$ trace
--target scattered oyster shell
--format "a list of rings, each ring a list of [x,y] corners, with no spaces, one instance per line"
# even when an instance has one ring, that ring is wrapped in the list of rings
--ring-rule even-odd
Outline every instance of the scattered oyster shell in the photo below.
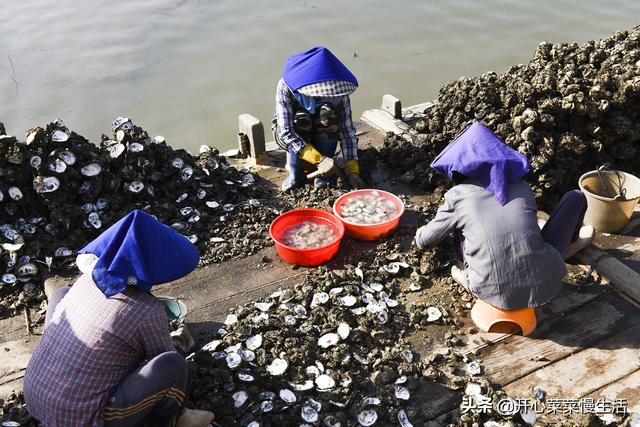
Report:
[[[189,166],[185,166],[181,171],[181,178],[183,181],[187,181],[188,180],[193,176],[194,170]]]
[[[419,291],[423,288],[417,283],[411,283],[409,287],[409,290],[413,292]]]
[[[145,186],[144,183],[143,183],[139,181],[133,181],[128,185],[127,189],[133,193],[139,193],[143,190]]]
[[[288,367],[288,363],[286,360],[279,358],[275,358],[266,368],[269,373],[270,374],[274,376],[278,376],[283,374],[287,369]]]
[[[64,142],[68,140],[69,136],[69,135],[64,132],[60,130],[56,130],[52,133],[51,137],[52,141],[57,142]]]
[[[279,391],[279,395],[281,399],[285,402],[289,404],[294,403],[298,400],[294,392],[288,389],[283,389]]]
[[[475,383],[467,383],[465,390],[465,394],[469,396],[474,396],[481,395],[482,393],[482,389],[480,385]]]
[[[238,379],[244,382],[251,382],[255,381],[255,379],[253,375],[245,373],[240,372],[239,374],[238,372]]]
[[[254,361],[255,359],[255,353],[251,350],[245,349],[241,349],[237,351],[243,361],[250,362]]]
[[[477,376],[482,374],[482,366],[476,361],[472,361],[466,365],[467,373],[472,376]]]
[[[143,151],[144,150],[144,146],[142,144],[135,142],[129,144],[128,150],[133,153],[138,153]]]
[[[65,162],[58,158],[52,160],[49,164],[49,170],[53,172],[61,174],[65,172],[67,168],[67,164]]]
[[[364,398],[362,402],[362,406],[377,406],[381,404],[381,399],[377,397],[366,397],[368,398]]]
[[[71,166],[75,164],[76,162],[76,158],[75,154],[67,150],[66,150],[59,153],[58,154],[59,159],[63,161],[66,165]]]
[[[394,387],[394,391],[395,397],[401,400],[409,400],[410,398],[410,393],[408,389],[407,388],[400,385],[395,385]]]
[[[357,300],[355,296],[351,295],[347,295],[340,298],[340,300],[341,304],[345,306],[350,307],[356,304]]]
[[[13,186],[15,187],[10,187],[7,191],[7,192],[9,196],[12,200],[17,201],[21,200],[23,198],[23,194],[21,190],[17,187]]]
[[[273,305],[273,303],[271,302],[256,302],[255,305],[256,308],[261,311],[264,312],[268,311]]]
[[[520,409],[519,413],[523,421],[529,425],[533,425],[536,423],[537,419],[537,415],[535,411],[531,408],[525,408],[527,407]]]
[[[171,160],[171,166],[177,169],[182,169],[184,165],[184,161],[180,158],[178,157]]]
[[[40,167],[42,163],[42,160],[40,156],[35,155],[30,158],[30,166],[35,169],[41,168]]]
[[[260,408],[263,413],[267,413],[271,412],[274,408],[274,407],[273,403],[269,400],[264,400],[266,401],[262,401],[260,405]]]
[[[319,338],[318,341],[318,345],[323,348],[327,348],[332,346],[338,343],[340,339],[339,335],[335,333],[327,333]]]
[[[213,340],[202,347],[202,350],[205,351],[215,351],[222,341],[220,340]]]
[[[248,394],[244,391],[240,391],[233,393],[232,397],[234,402],[234,406],[235,408],[239,408],[243,406],[247,400],[248,398]]]
[[[346,339],[349,335],[351,330],[351,328],[347,323],[341,322],[338,327],[337,329],[337,333],[342,340]]]
[[[304,382],[300,383],[290,383],[291,386],[294,390],[299,391],[304,391],[309,390],[314,388],[314,382],[311,380],[305,380]]]
[[[241,356],[237,353],[233,352],[227,354],[226,359],[227,365],[228,365],[230,369],[234,369],[240,365],[242,361],[242,360]]]
[[[124,152],[126,148],[124,144],[120,143],[116,143],[107,147],[107,151],[108,151],[111,158],[115,159],[121,156]]]
[[[224,322],[225,325],[230,326],[236,323],[237,323],[238,319],[237,315],[233,314],[228,314]]]
[[[17,279],[17,277],[13,274],[7,273],[2,276],[2,282],[10,285],[16,283]]]
[[[102,168],[99,164],[95,163],[91,163],[81,168],[81,174],[85,176],[90,177],[96,176],[100,174],[102,170]]]
[[[306,405],[301,407],[301,416],[303,420],[309,423],[315,423],[319,418],[319,414],[313,407]]]
[[[204,204],[206,204],[206,206],[212,209],[215,209],[219,207],[221,205],[218,202],[214,201],[208,201]]]
[[[245,341],[246,345],[249,350],[255,350],[259,348],[262,344],[263,340],[262,334],[257,334],[255,335],[250,337]]]
[[[322,374],[315,378],[315,384],[318,390],[320,391],[324,391],[329,390],[335,387],[335,380],[328,375],[324,374]]]
[[[375,424],[378,418],[378,415],[376,411],[372,409],[366,409],[360,412],[359,412],[357,417],[358,419],[359,424],[366,427]]]
[[[413,427],[413,424],[410,422],[406,413],[403,409],[400,409],[397,415],[398,421],[401,427]]]
[[[324,304],[329,301],[329,296],[328,294],[324,292],[319,292],[321,293],[316,293],[314,294],[312,299],[311,306],[313,308],[320,305]]]
[[[428,316],[426,320],[429,322],[433,322],[439,320],[442,316],[442,312],[436,307],[428,307],[427,310],[427,314]]]

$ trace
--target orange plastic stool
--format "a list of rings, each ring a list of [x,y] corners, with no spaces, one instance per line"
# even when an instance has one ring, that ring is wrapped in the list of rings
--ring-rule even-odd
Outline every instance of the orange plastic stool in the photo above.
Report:
[[[479,329],[485,332],[505,332],[512,333],[515,327],[519,328],[524,336],[526,336],[533,332],[537,324],[534,307],[530,307],[514,310],[505,310],[498,308],[478,299],[471,310],[471,318]]]

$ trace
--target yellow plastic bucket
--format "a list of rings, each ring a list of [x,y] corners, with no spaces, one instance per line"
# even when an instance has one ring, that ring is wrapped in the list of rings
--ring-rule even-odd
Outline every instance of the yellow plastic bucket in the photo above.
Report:
[[[619,231],[627,225],[640,198],[640,179],[633,175],[619,171],[591,171],[582,175],[579,180],[579,187],[586,197],[588,205],[583,224],[592,225],[597,231],[610,233]],[[613,198],[623,190],[625,196],[621,198]]]

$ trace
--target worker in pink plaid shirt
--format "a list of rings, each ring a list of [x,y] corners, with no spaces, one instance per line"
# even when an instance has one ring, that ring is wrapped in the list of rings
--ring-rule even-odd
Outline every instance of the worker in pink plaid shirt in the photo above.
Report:
[[[149,292],[153,285],[174,280],[191,272],[200,260],[197,249],[185,238],[144,212],[133,211],[110,228],[81,251],[83,257],[92,259],[91,265],[71,288],[58,289],[49,300],[43,336],[28,366],[24,381],[24,393],[29,413],[47,427],[113,426],[117,427],[134,426],[145,420],[156,426],[205,427],[213,420],[213,414],[184,408],[188,384],[188,365],[184,358],[175,351],[169,331],[164,305]]]

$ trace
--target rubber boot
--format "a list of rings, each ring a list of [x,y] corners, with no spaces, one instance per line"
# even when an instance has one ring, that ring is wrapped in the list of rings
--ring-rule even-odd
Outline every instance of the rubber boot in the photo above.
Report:
[[[291,146],[287,152],[285,169],[290,173],[281,185],[281,191],[284,192],[288,191],[293,188],[302,187],[306,182],[306,177],[304,171],[304,163],[293,150]]]

